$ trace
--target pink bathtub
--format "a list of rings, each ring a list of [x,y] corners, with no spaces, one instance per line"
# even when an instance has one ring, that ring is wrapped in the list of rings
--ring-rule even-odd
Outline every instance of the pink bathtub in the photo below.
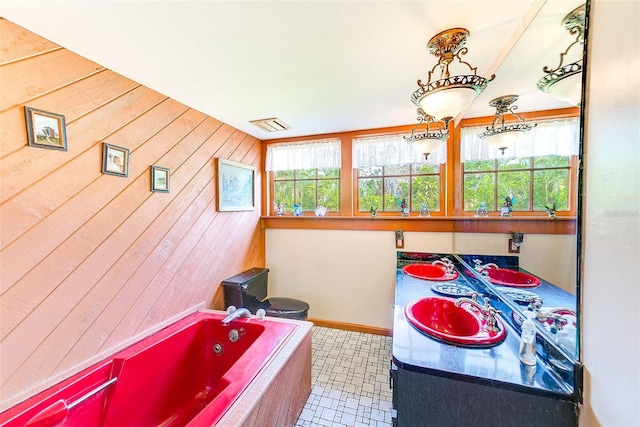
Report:
[[[212,312],[197,312],[173,324],[19,404],[0,414],[0,426],[97,426],[114,427],[135,426],[212,426],[217,422],[262,369],[296,327],[295,322],[283,322],[242,318],[225,327],[221,323],[223,314]]]

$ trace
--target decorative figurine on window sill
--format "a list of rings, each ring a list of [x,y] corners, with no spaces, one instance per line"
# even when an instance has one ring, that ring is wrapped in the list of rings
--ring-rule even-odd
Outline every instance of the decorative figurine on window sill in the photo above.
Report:
[[[486,203],[481,201],[476,211],[476,217],[484,217],[488,216],[488,213],[486,207]]]
[[[557,221],[556,210],[556,206],[555,202],[549,207],[546,205],[544,205],[545,208],[548,214],[549,218],[553,218],[554,221]]]
[[[326,215],[327,211],[327,209],[323,206],[318,206],[315,210],[315,215],[319,217],[323,217]]]
[[[369,212],[371,216],[371,221],[373,221],[377,213],[377,210],[372,206],[371,205]]]
[[[424,217],[430,217],[430,213],[428,208],[427,207],[426,203],[421,203],[421,209],[419,215],[419,216]]]
[[[296,216],[302,216],[303,214],[303,212],[301,208],[298,204],[294,204],[293,207],[293,215]]]
[[[507,196],[500,212],[501,217],[508,217],[512,216],[513,203],[515,203],[515,197]]]
[[[284,207],[286,205],[284,204],[280,204],[276,202],[273,202],[274,208],[274,210],[277,216],[283,216],[285,211]]]
[[[401,211],[402,216],[406,217],[410,215],[410,211],[409,207],[408,207],[405,199],[401,199],[403,200],[399,201],[399,204]]]

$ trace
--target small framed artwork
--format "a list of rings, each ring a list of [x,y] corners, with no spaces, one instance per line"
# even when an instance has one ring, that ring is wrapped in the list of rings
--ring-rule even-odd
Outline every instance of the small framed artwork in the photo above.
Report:
[[[169,193],[170,189],[170,169],[162,167],[156,166],[151,166],[151,192],[160,192]]]
[[[106,143],[103,144],[102,173],[124,177],[128,177],[129,150],[126,148],[120,147]]]
[[[67,151],[67,147],[65,117],[62,115],[36,109],[25,106],[25,111],[28,141],[28,146]]]
[[[218,183],[218,211],[244,211],[255,210],[255,167],[219,158],[217,163],[218,169],[217,173]]]

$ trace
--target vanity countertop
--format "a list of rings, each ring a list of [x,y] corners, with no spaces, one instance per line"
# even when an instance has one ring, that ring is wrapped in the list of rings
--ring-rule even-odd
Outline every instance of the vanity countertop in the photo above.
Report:
[[[407,320],[404,313],[404,306],[414,299],[427,296],[440,296],[432,290],[432,286],[441,283],[413,278],[403,273],[401,267],[408,262],[404,260],[398,263],[394,306],[393,341],[393,361],[400,368],[461,380],[487,384],[493,386],[574,401],[577,399],[572,389],[539,358],[534,372],[519,361],[519,333],[503,318],[508,334],[504,342],[492,348],[468,348],[451,345],[437,341],[416,330]],[[481,293],[487,293],[480,288],[479,281],[470,279],[465,273],[463,264],[456,263],[456,269],[460,274],[458,278],[451,282],[471,287]],[[491,304],[499,309],[501,303],[492,299]]]

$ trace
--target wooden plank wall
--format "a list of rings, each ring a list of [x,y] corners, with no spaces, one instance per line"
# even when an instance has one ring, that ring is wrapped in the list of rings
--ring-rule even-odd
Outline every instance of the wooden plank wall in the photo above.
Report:
[[[260,212],[216,212],[216,158],[224,158],[256,166],[260,170],[260,141],[219,121],[126,78],[50,42],[6,20],[0,18],[0,219],[1,223],[0,274],[0,349],[1,353],[0,406],[62,372],[68,372],[97,354],[106,352],[128,339],[202,302],[220,308],[220,281],[253,266],[264,266],[264,236],[259,224]],[[27,146],[24,105],[66,116],[68,152]],[[130,149],[129,177],[125,178],[100,173],[103,141]],[[150,165],[166,166],[171,169],[171,193],[150,192]]]

